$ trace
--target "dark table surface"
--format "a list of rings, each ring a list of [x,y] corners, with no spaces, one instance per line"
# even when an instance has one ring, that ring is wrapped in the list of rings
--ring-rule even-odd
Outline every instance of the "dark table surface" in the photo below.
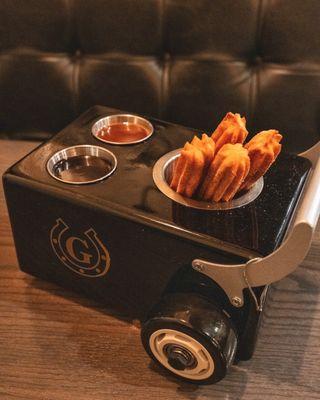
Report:
[[[46,282],[31,277],[19,271],[7,212],[1,186],[0,193],[0,399],[74,400],[137,399],[223,399],[227,400],[240,399],[320,399],[320,225],[317,230],[311,250],[302,264],[293,274],[272,286],[266,307],[256,351],[252,360],[233,366],[227,378],[213,386],[199,386],[187,384],[175,380],[152,363],[142,348],[138,329],[109,315],[107,309],[91,301]],[[2,140],[0,144],[0,175],[9,166],[35,147],[37,143]]]

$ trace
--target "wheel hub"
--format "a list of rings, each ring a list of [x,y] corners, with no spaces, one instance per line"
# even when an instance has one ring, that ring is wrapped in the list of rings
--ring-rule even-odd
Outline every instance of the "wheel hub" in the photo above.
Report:
[[[167,369],[179,376],[196,381],[206,379],[214,373],[215,365],[212,356],[206,348],[192,336],[177,330],[164,328],[154,331],[149,338],[150,349],[157,360]]]
[[[167,356],[169,365],[173,368],[177,370],[182,371],[186,369],[187,368],[194,368],[197,364],[197,362],[193,355],[190,351],[183,347],[171,344],[169,344],[164,348],[164,352]]]

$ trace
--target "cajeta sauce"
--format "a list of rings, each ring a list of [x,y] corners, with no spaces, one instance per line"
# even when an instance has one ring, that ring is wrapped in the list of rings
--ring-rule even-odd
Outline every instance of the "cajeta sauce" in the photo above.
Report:
[[[98,133],[97,137],[102,140],[118,143],[129,143],[138,141],[142,140],[148,136],[148,132],[145,128],[138,124],[118,123],[119,124],[114,124],[110,126],[102,128]]]

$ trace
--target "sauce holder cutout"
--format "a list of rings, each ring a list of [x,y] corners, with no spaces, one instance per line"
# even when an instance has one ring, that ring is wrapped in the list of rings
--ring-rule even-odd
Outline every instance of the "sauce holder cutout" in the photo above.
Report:
[[[244,206],[252,202],[259,196],[263,189],[264,183],[263,177],[260,178],[250,189],[243,193],[240,192],[233,200],[226,202],[208,202],[185,197],[174,191],[170,186],[170,182],[172,178],[174,164],[180,155],[181,149],[177,149],[166,154],[157,161],[153,169],[153,178],[154,182],[160,191],[172,200],[187,207],[205,210],[228,210]]]
[[[128,145],[142,142],[148,139],[153,133],[154,129],[152,124],[147,120],[138,116],[130,114],[115,114],[117,115],[112,115],[99,119],[92,127],[91,134],[97,139],[105,143],[119,145]]]
[[[114,154],[110,151],[102,147],[91,145],[76,145],[60,150],[50,157],[47,163],[47,171],[53,178],[64,183],[79,185],[94,183],[105,179],[111,175],[115,170],[117,166],[117,160]]]

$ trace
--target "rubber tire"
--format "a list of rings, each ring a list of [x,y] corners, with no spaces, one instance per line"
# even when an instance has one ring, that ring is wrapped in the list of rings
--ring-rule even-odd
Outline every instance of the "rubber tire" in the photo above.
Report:
[[[212,384],[217,382],[224,378],[230,365],[232,365],[237,346],[237,339],[234,328],[229,318],[211,302],[197,294],[179,293],[174,293],[166,296],[152,311],[147,321],[142,325],[141,332],[141,337],[142,343],[146,351],[153,360],[164,369],[179,379],[196,384]],[[208,351],[214,362],[214,370],[211,376],[205,379],[191,379],[177,375],[160,363],[154,355],[150,347],[149,341],[152,334],[156,331],[161,329],[171,329],[181,332],[190,336],[200,343]],[[213,329],[218,326],[218,332]]]

